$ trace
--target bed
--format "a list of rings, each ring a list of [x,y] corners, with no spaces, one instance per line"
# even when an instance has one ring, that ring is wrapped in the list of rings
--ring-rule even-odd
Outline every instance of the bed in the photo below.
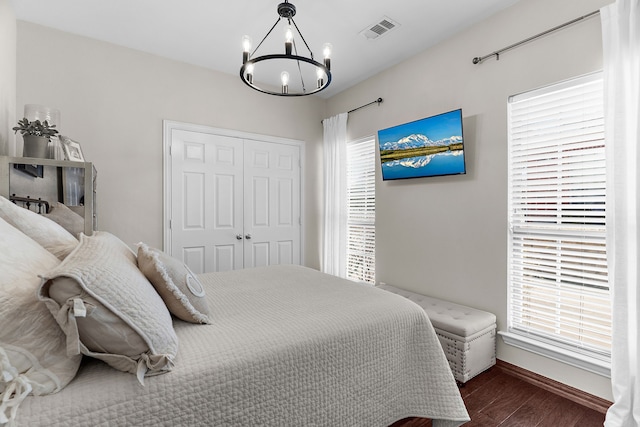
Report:
[[[175,316],[168,317],[178,344],[169,362],[153,373],[148,359],[146,375],[140,375],[140,361],[131,367],[92,357],[82,341],[78,344],[84,349],[71,379],[46,393],[32,393],[21,397],[19,388],[8,398],[9,382],[0,387],[5,399],[4,416],[10,425],[31,427],[59,425],[90,426],[124,425],[142,426],[387,426],[406,417],[433,418],[433,426],[459,426],[469,419],[452,374],[430,322],[421,308],[404,298],[374,287],[354,283],[301,266],[270,266],[222,273],[210,273],[197,276],[208,311],[206,323],[184,321]],[[75,272],[73,258],[97,240],[117,245],[118,238],[100,231],[96,236],[80,236],[80,242],[48,271],[42,271],[38,286],[39,304],[45,303],[58,322],[63,317],[51,310],[51,296],[43,296],[56,276],[77,277],[78,282],[111,275],[109,265],[115,257],[101,245],[90,255],[92,274],[85,276]],[[2,253],[3,272],[14,255],[5,248]],[[3,236],[13,236],[10,224],[0,219]],[[0,331],[0,350],[11,345]],[[62,347],[69,351],[71,341],[68,334]],[[4,276],[0,284],[6,288],[8,278]],[[88,293],[98,292],[87,284]],[[47,242],[36,242],[44,248]]]

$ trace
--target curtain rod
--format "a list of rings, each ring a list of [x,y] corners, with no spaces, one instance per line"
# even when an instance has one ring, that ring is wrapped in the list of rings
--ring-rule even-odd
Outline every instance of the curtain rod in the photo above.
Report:
[[[375,100],[366,104],[360,106],[351,110],[347,111],[347,113],[351,113],[363,108],[371,105],[375,103],[379,104],[378,105],[383,102],[383,99],[380,97]],[[325,121],[323,120],[320,122],[322,123]]]
[[[376,100],[358,107],[351,110],[347,111],[347,113],[351,113],[375,103],[379,104],[378,105],[383,102],[383,99],[381,98],[376,99]]]
[[[476,57],[472,59],[473,64],[479,64],[488,58],[495,56],[497,61],[501,53],[519,46],[526,43],[573,24],[599,14],[599,10],[597,10],[588,14],[577,18],[565,23],[552,28],[521,41],[496,51],[490,54],[480,57]]]

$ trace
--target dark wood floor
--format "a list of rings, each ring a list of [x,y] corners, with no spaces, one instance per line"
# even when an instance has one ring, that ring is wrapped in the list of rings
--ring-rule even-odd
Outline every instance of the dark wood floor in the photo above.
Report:
[[[499,367],[495,367],[490,370],[474,378],[465,384],[460,390],[471,419],[464,427],[560,427],[582,427],[603,426],[605,415],[592,409],[578,404],[505,373]],[[395,422],[391,427],[432,427],[431,420],[412,418]]]

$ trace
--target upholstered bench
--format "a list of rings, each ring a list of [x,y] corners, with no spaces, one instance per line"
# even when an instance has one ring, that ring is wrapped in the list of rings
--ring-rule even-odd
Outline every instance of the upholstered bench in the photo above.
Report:
[[[495,348],[496,316],[491,313],[415,293],[384,284],[377,287],[402,296],[414,302],[423,308],[430,319],[433,325],[456,380],[460,383],[464,383],[496,364]]]

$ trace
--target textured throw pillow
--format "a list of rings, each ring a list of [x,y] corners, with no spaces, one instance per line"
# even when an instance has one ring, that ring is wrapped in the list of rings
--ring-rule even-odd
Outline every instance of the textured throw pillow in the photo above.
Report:
[[[83,354],[100,359],[119,370],[136,374],[142,384],[145,375],[152,375],[166,372],[172,369],[178,346],[178,341],[173,328],[171,316],[159,295],[137,267],[135,255],[130,248],[116,237],[106,232],[96,232],[91,236],[81,235],[80,244],[60,265],[47,274],[38,293],[67,336],[67,350],[69,355]]]
[[[13,419],[20,403],[28,394],[43,395],[59,391],[74,378],[81,360],[81,356],[67,357],[66,348],[66,337],[45,306],[36,296],[36,291],[41,281],[37,274],[42,274],[57,266],[60,262],[57,258],[27,236],[0,218],[0,425]]]
[[[138,244],[138,267],[159,293],[171,313],[183,320],[194,323],[209,323],[209,310],[206,301],[204,288],[198,279],[184,263],[155,248],[150,247],[143,243]]]
[[[49,213],[44,214],[45,217],[55,222],[62,227],[72,235],[77,238],[79,237],[80,233],[84,232],[84,218],[62,203],[57,202],[50,205],[50,209]]]
[[[26,209],[18,206],[0,195],[0,217],[13,226],[34,240],[47,250],[56,256],[58,259],[63,260],[78,244],[78,240],[61,226],[50,220],[44,217]]]

